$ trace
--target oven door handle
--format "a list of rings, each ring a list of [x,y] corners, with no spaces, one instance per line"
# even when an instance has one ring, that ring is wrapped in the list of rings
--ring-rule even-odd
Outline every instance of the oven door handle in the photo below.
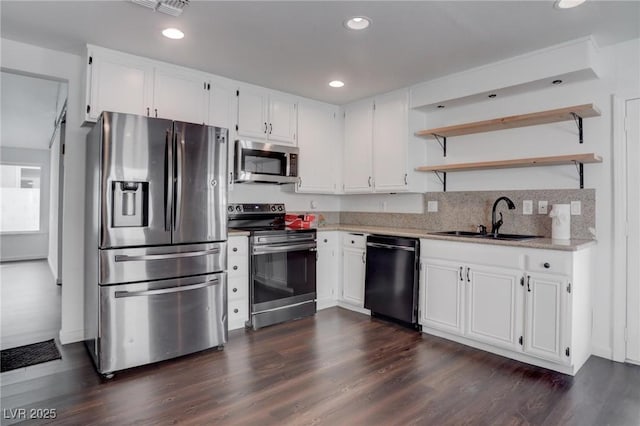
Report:
[[[276,253],[280,253],[296,251],[316,251],[317,247],[316,242],[312,242],[305,244],[290,244],[276,245],[254,246],[252,252],[253,255],[269,254]]]

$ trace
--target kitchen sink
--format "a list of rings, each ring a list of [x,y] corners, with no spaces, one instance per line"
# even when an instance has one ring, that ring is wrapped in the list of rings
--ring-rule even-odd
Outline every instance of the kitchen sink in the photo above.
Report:
[[[538,238],[542,237],[533,235],[513,234],[502,234],[494,235],[490,233],[484,234],[476,232],[466,231],[454,231],[446,231],[436,232],[430,233],[434,235],[454,236],[458,237],[477,238],[498,240],[513,241],[520,241]]]

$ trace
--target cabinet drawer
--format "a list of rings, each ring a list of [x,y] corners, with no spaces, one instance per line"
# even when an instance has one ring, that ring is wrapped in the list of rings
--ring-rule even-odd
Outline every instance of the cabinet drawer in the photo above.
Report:
[[[334,232],[318,232],[317,235],[317,244],[319,248],[323,246],[332,246],[337,240],[336,236]]]
[[[228,250],[228,256],[243,255],[248,255],[248,237],[244,236],[239,236],[235,237],[229,237],[227,242]]]
[[[560,274],[569,275],[572,273],[572,257],[571,253],[545,250],[527,252],[526,257],[526,271]]]
[[[248,318],[248,305],[247,301],[241,301],[228,301],[228,323],[232,323],[242,321],[246,321]]]
[[[236,300],[241,300],[247,303],[248,299],[248,278],[245,276],[241,277],[234,277],[228,279],[227,292],[227,297],[229,302]]]
[[[348,247],[365,249],[366,245],[366,236],[358,234],[344,234],[343,237],[343,246]]]
[[[248,274],[248,256],[230,256],[228,259],[228,264],[227,271],[229,278],[244,276],[246,277]]]

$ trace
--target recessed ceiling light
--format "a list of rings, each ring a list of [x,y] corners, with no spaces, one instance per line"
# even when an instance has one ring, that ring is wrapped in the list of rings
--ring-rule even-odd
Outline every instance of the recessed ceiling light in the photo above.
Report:
[[[553,85],[558,85],[564,82],[563,81],[563,80],[558,79],[553,81],[552,82]]]
[[[340,88],[344,86],[345,84],[345,83],[339,80],[334,80],[330,82],[329,81],[329,86],[333,87],[334,88]]]
[[[363,30],[369,27],[372,21],[368,18],[363,16],[353,17],[345,20],[344,24],[346,28],[354,30]]]
[[[174,28],[167,28],[162,31],[162,34],[166,37],[172,39],[181,39],[184,37],[184,33],[178,29]]]
[[[554,5],[556,8],[561,9],[567,9],[576,7],[580,5],[586,1],[584,0],[557,0]]]

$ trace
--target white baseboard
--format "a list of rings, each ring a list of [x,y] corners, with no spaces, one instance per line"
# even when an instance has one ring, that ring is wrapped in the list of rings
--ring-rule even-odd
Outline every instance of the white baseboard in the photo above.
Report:
[[[611,360],[613,360],[613,351],[611,347],[605,347],[597,345],[592,345],[591,350],[592,355]]]
[[[316,309],[319,310],[328,309],[326,308],[334,307],[338,305],[338,301],[331,299],[320,299],[316,300]]]
[[[78,329],[76,330],[70,330],[68,331],[60,330],[59,337],[61,344],[67,344],[84,341],[84,329]]]
[[[337,306],[353,311],[361,313],[367,315],[371,315],[371,311],[362,307],[356,306],[344,301],[337,301]]]

